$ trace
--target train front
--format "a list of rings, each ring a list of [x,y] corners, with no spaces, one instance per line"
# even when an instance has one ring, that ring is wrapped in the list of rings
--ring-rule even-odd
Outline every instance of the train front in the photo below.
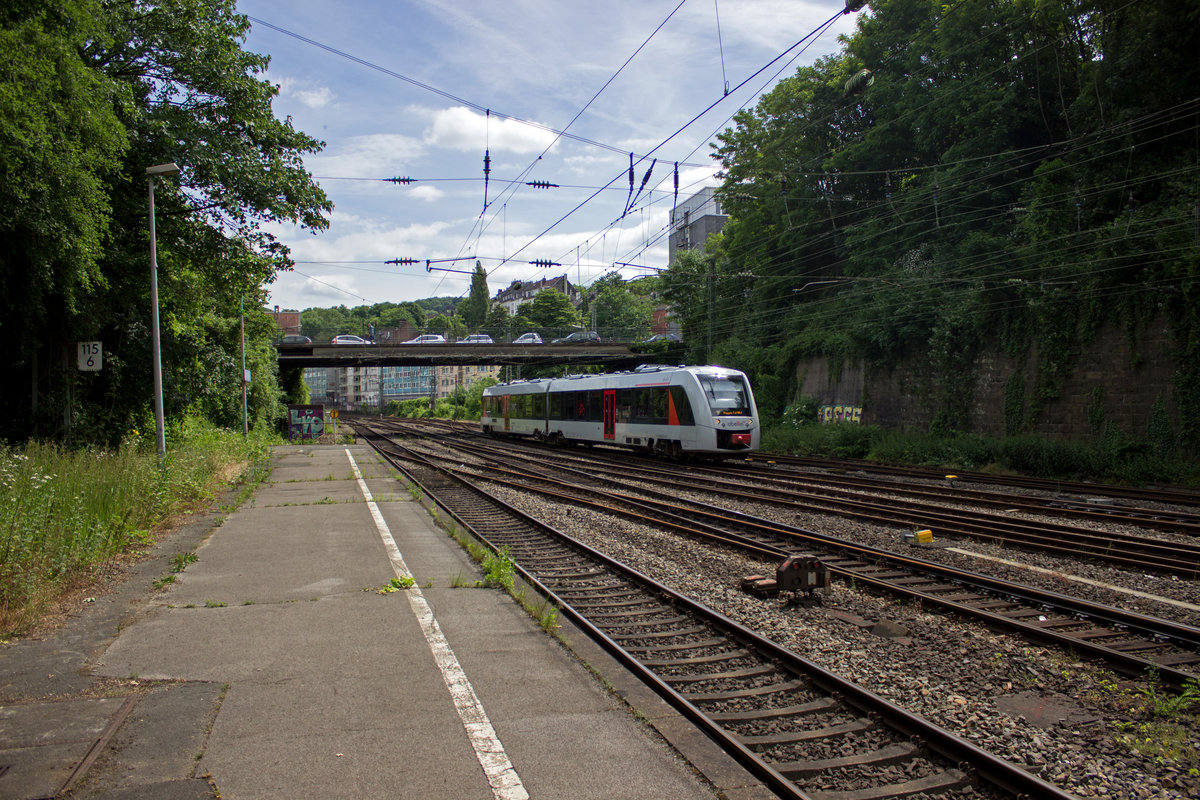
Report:
[[[760,430],[758,414],[750,384],[744,372],[716,367],[694,368],[693,373],[697,381],[701,400],[709,410],[707,417],[696,416],[698,426],[707,427],[706,422],[711,419],[716,454],[735,456],[748,455],[760,447]]]

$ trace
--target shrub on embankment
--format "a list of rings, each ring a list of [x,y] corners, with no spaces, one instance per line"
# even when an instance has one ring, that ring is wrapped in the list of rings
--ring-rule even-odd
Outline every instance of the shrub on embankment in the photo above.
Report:
[[[862,459],[888,464],[929,466],[958,470],[1009,472],[1045,478],[1128,484],[1168,484],[1200,487],[1200,465],[1156,448],[1152,442],[1133,442],[1113,433],[1087,443],[1052,440],[1032,435],[997,438],[966,434],[944,435],[890,431],[851,423],[793,425],[785,422],[763,426],[762,451],[836,458]]]
[[[52,444],[30,442],[18,447],[0,446],[0,635],[26,630],[60,596],[109,559],[143,549],[154,540],[156,530],[267,463],[272,438],[258,432],[245,439],[239,432],[215,429],[193,420],[171,428],[164,466],[159,468],[154,436],[133,431],[118,449],[67,450]]]

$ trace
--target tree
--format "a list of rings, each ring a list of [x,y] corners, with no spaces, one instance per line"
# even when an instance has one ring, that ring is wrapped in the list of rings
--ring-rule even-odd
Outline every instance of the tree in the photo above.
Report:
[[[51,8],[21,0],[0,13],[0,32],[6,51],[20,54],[0,82],[0,158],[25,177],[4,182],[7,221],[0,261],[6,279],[3,310],[20,310],[0,323],[20,325],[22,345],[10,352],[9,372],[33,373],[33,381],[15,381],[4,389],[8,407],[29,413],[38,398],[37,414],[5,416],[11,432],[50,431],[72,397],[74,441],[116,441],[151,404],[146,166],[174,161],[183,169],[180,178],[156,182],[164,402],[168,417],[209,412],[224,421],[230,395],[240,400],[240,336],[235,331],[242,308],[248,309],[247,334],[270,344],[274,326],[257,325],[266,282],[291,264],[287,249],[264,229],[263,223],[286,222],[320,230],[331,205],[303,166],[302,156],[323,146],[272,115],[271,102],[278,89],[260,77],[268,59],[240,49],[249,25],[230,0],[176,0],[111,3],[71,0]],[[59,367],[74,341],[92,339],[104,342],[104,371],[85,378]],[[278,412],[279,391],[253,391],[254,419],[268,419]]]
[[[704,330],[711,331],[714,351],[759,374],[794,375],[794,360],[808,354],[884,365],[907,357],[937,378],[936,416],[948,431],[966,423],[973,400],[968,393],[981,349],[1000,347],[1013,360],[1033,359],[1030,420],[1039,402],[1054,397],[1080,346],[1104,322],[1123,324],[1132,338],[1154,317],[1170,320],[1181,360],[1175,377],[1183,435],[1200,445],[1200,296],[1195,126],[1200,10],[1194,2],[1170,0],[1150,8],[1111,0],[1005,0],[968,7],[929,0],[892,0],[860,15],[843,52],[796,70],[717,137],[724,185],[717,191],[730,220],[702,258],[680,257],[663,279],[691,346]],[[865,67],[875,82],[859,95],[845,90],[847,79]]]
[[[547,288],[538,292],[531,301],[520,305],[518,314],[529,319],[535,327],[546,329],[559,329],[578,326],[580,322],[579,315],[568,297],[560,292]]]
[[[38,2],[8,2],[0,13],[0,48],[6,55],[6,67],[0,74],[0,215],[0,329],[7,343],[6,352],[25,365],[41,346],[48,329],[61,328],[91,292],[103,289],[107,279],[100,265],[114,215],[107,182],[121,168],[121,158],[131,145],[120,116],[132,101],[127,87],[91,67],[81,53],[90,42],[108,40],[101,3],[81,0],[53,6]]]
[[[481,263],[477,260],[471,282],[470,295],[460,310],[460,314],[469,331],[476,331],[483,326],[487,317],[490,298],[487,282],[487,274],[482,267]]]
[[[596,325],[599,329],[612,332],[613,336],[631,340],[646,333],[650,327],[653,309],[652,303],[646,298],[631,293],[619,274],[613,271],[594,282],[590,288],[594,296],[592,307],[595,312]]]

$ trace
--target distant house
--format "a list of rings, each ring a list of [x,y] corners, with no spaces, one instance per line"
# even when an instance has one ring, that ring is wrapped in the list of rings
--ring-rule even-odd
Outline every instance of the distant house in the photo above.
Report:
[[[720,233],[728,219],[715,195],[713,188],[703,188],[671,210],[668,263],[673,263],[678,252],[689,250],[698,250],[702,252],[709,233]]]
[[[573,306],[578,307],[581,301],[581,292],[567,280],[566,275],[537,281],[515,281],[507,288],[498,292],[493,301],[493,305],[505,307],[511,315],[515,315],[520,305],[531,302],[538,293],[546,289],[554,290],[567,296]]]
[[[296,310],[283,310],[282,312],[277,304],[272,311],[267,311],[274,319],[282,331],[283,335],[297,334],[301,334],[300,312]]]

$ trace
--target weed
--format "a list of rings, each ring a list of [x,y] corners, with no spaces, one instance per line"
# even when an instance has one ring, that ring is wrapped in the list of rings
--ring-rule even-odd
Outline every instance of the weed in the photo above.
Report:
[[[319,500],[313,502],[314,505],[329,504],[337,504],[338,501],[326,496]]]
[[[159,590],[170,584],[174,583],[176,580],[176,575],[169,575],[162,577],[155,580],[152,585],[155,590]]]
[[[539,625],[545,632],[552,632],[558,629],[559,625],[559,613],[557,608],[553,606],[549,606],[538,618]]]
[[[227,603],[219,601],[205,601],[205,608],[220,608],[227,607]]]
[[[501,588],[510,593],[514,590],[515,580],[515,566],[506,545],[496,553],[490,553],[484,557],[482,564],[485,576],[484,580],[486,585],[490,587]]]
[[[387,585],[373,589],[364,589],[364,591],[374,591],[379,594],[387,594],[411,588],[415,585],[415,580],[409,576],[393,577]]]
[[[1147,669],[1147,686],[1139,691],[1150,701],[1149,710],[1152,716],[1164,719],[1173,719],[1189,710],[1192,706],[1200,701],[1200,680],[1190,679],[1185,682],[1179,695],[1171,695],[1163,691],[1157,667],[1152,666]]]
[[[171,559],[171,564],[170,571],[177,574],[185,570],[187,566],[198,561],[198,556],[194,551],[175,553]]]

